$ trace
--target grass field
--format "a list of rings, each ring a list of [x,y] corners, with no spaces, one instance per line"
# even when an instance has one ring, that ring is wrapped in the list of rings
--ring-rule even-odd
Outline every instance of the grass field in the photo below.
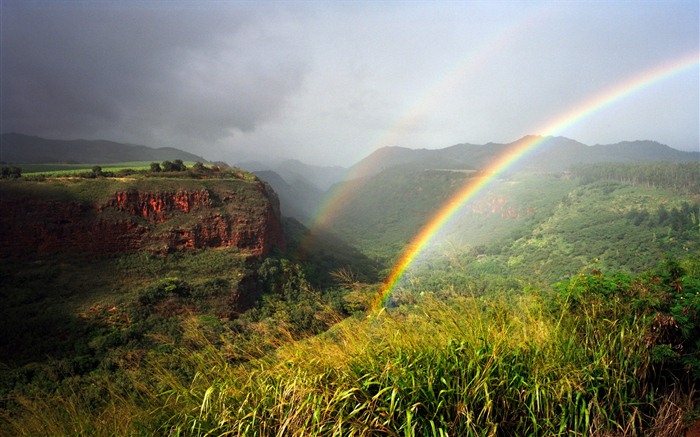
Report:
[[[191,316],[181,347],[174,348],[173,355],[149,354],[127,375],[124,387],[111,382],[104,389],[109,402],[89,402],[85,392],[22,400],[21,415],[5,418],[19,436],[47,433],[54,435],[227,435],[280,436],[284,435],[491,436],[520,435],[681,436],[684,412],[692,411],[692,395],[683,392],[681,381],[669,384],[660,379],[662,368],[673,369],[672,359],[659,359],[661,334],[654,330],[654,311],[663,311],[658,299],[673,298],[677,303],[675,288],[657,276],[635,278],[640,281],[584,274],[562,286],[560,295],[529,293],[511,297],[497,296],[474,297],[453,292],[447,300],[427,293],[412,305],[345,319],[322,335],[285,344],[290,335],[282,322],[260,336],[256,347],[265,342],[275,342],[276,352],[240,363],[229,357],[240,352],[226,333],[207,337],[206,319]],[[688,274],[677,278],[689,300],[697,290],[697,263],[685,264]],[[693,327],[686,340],[696,335]]]
[[[71,164],[57,163],[35,164],[20,164],[24,176],[34,176],[43,175],[47,177],[65,177],[77,175],[86,171],[90,171],[94,167],[98,165],[105,171],[117,172],[123,170],[129,169],[134,170],[149,170],[151,161],[138,161],[134,162],[126,162],[109,164]],[[184,162],[189,169],[195,162]]]

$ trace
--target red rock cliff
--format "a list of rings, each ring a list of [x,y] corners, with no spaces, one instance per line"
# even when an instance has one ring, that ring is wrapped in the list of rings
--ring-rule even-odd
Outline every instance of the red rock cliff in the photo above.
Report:
[[[118,210],[127,212],[134,216],[140,216],[154,223],[161,223],[166,221],[170,218],[178,211],[186,213],[199,210],[210,208],[214,206],[208,190],[198,190],[196,191],[179,191],[175,193],[157,193],[133,191],[123,191],[115,193],[114,199],[108,202],[107,206]]]
[[[38,197],[0,195],[0,254],[43,253],[61,251],[76,251],[92,253],[115,253],[147,250],[162,252],[203,248],[236,247],[249,251],[253,255],[266,255],[274,247],[284,247],[277,197],[259,182],[252,189],[242,192],[233,191],[225,196],[218,196],[206,189],[159,192],[128,190],[116,192],[111,200],[99,206],[82,202],[46,200]]]

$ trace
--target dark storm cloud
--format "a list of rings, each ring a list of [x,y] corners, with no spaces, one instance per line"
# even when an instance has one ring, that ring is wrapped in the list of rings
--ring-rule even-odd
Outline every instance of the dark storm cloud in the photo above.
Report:
[[[276,11],[246,3],[201,4],[194,2],[6,2],[2,4],[2,132],[15,131],[55,137],[106,136],[111,139],[161,143],[214,141],[237,131],[246,132],[276,113],[290,93],[300,86],[304,64],[289,54],[297,52],[292,43],[264,24]]]
[[[637,76],[698,52],[700,25],[698,0],[604,1],[408,1],[245,1],[193,0],[177,1],[57,0],[37,2],[0,0],[2,25],[0,63],[2,132],[14,131],[54,138],[104,139],[157,146],[171,145],[199,154],[208,159],[235,162],[255,158],[291,157],[315,164],[351,165],[381,146],[394,145],[416,148],[438,148],[460,143],[509,142],[533,133],[589,99]],[[634,92],[558,133],[591,145],[650,138],[680,149],[697,150],[700,139],[697,65]]]

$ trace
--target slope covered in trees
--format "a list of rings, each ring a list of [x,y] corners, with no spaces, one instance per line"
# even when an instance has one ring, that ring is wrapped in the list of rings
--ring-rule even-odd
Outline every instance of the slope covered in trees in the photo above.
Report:
[[[237,258],[233,252],[204,251],[163,258],[144,254],[72,264],[69,259],[35,259],[31,264],[3,264],[2,280],[30,293],[10,301],[38,312],[42,304],[82,303],[83,311],[50,312],[70,328],[60,333],[75,347],[44,361],[28,355],[2,371],[3,431],[12,434],[98,434],[369,435],[532,435],[682,433],[684,417],[692,417],[700,369],[697,358],[700,314],[700,259],[697,192],[674,185],[647,184],[591,174],[580,178],[570,175],[512,174],[482,192],[407,271],[382,308],[374,308],[382,276],[415,233],[421,222],[470,177],[469,173],[449,171],[398,172],[396,168],[380,184],[368,179],[362,189],[370,212],[355,204],[345,235],[355,247],[346,246],[332,234],[307,230],[296,221],[286,221],[290,247],[274,256],[254,261]],[[232,293],[258,289],[260,298],[236,309],[227,303]],[[90,276],[91,265],[102,273]]]
[[[582,165],[572,167],[572,173],[586,182],[598,180],[609,180],[656,188],[665,188],[690,193],[700,194],[700,161],[691,161],[683,163],[679,163],[675,165],[665,162],[615,164],[611,163],[605,163]]]

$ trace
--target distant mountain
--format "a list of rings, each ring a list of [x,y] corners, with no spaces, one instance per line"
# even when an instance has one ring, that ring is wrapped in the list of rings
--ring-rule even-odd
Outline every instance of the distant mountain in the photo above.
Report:
[[[376,150],[353,166],[351,168],[346,175],[345,179],[354,179],[371,176],[379,173],[389,168],[402,165],[418,164],[428,158],[432,160],[436,160],[440,154],[436,150],[420,149],[412,149],[396,146],[387,146]],[[431,167],[435,165],[431,163]]]
[[[298,178],[289,183],[281,176],[274,171],[266,170],[252,172],[259,177],[269,183],[278,196],[280,201],[281,214],[285,217],[291,217],[303,223],[308,221],[323,197],[324,193],[321,189],[302,178]]]
[[[152,161],[156,162],[179,159],[185,161],[194,161],[207,162],[204,158],[178,149],[169,147],[159,148],[151,148],[146,146],[126,144],[103,140],[60,140],[48,139],[15,133],[5,133],[0,136],[0,161],[11,163],[89,163],[102,164],[137,161]]]
[[[322,191],[326,190],[336,183],[342,180],[344,175],[347,171],[345,167],[335,166],[325,167],[306,164],[297,160],[289,160],[269,162],[252,161],[237,163],[235,165],[240,168],[250,172],[271,171],[275,172],[290,184],[294,184],[298,181],[302,184],[313,184]]]
[[[654,141],[628,141],[615,144],[590,146],[564,137],[540,137],[541,143],[530,151],[517,162],[517,168],[532,171],[565,171],[573,164],[603,162],[642,162],[655,161],[680,162],[700,160],[700,152],[683,152]],[[497,143],[488,143],[483,145],[459,144],[441,149],[410,149],[399,147],[387,147],[379,149],[352,167],[348,174],[350,178],[372,176],[386,169],[398,166],[412,166],[416,169],[480,169],[511,147],[523,141],[531,141],[534,137],[526,136],[512,143],[505,144]]]
[[[574,140],[563,137],[538,137],[526,136],[513,143],[459,144],[441,149],[411,149],[403,147],[385,147],[377,150],[348,170],[341,167],[317,167],[294,160],[267,162],[252,161],[235,164],[241,168],[253,172],[270,183],[279,196],[283,215],[307,223],[325,197],[331,197],[339,187],[332,185],[343,180],[354,180],[352,192],[361,192],[359,186],[364,186],[372,193],[387,193],[388,198],[377,197],[372,204],[362,205],[361,210],[373,209],[381,212],[385,204],[393,202],[393,196],[387,188],[403,181],[403,175],[419,175],[430,180],[430,175],[423,174],[423,170],[477,170],[484,167],[507,150],[521,142],[537,139],[541,142],[517,161],[512,170],[539,172],[559,172],[567,170],[573,165],[600,162],[635,162],[656,161],[679,162],[700,160],[700,152],[682,152],[653,141],[622,142],[618,144],[589,146]],[[414,196],[427,196],[420,208],[429,211],[433,202],[442,199],[440,192],[427,190]],[[363,214],[359,210],[346,213],[347,227],[355,232],[363,231],[352,226],[365,222],[354,216]],[[396,214],[408,214],[419,222],[426,217],[421,214],[403,211]],[[441,183],[449,185],[464,174],[453,174]],[[370,181],[374,176],[396,169],[385,175]],[[407,197],[406,202],[416,204]]]
[[[608,145],[595,145],[590,148],[604,161],[613,161],[617,159],[621,162],[656,161],[681,162],[700,159],[700,152],[687,152],[679,151],[668,146],[655,141],[644,140],[646,141],[626,141]]]
[[[286,217],[292,217],[302,223],[308,223],[322,201],[326,192],[329,188],[343,179],[347,169],[339,166],[325,167],[309,165],[296,160],[283,160],[285,161],[268,162],[252,161],[236,163],[237,167],[252,172],[269,183],[279,196],[282,215]]]
[[[471,210],[462,212],[470,216],[468,226],[461,227],[454,240],[467,240],[472,244],[482,244],[495,235],[504,235],[531,219],[532,215],[552,208],[567,192],[570,177],[561,173],[576,164],[604,163],[681,162],[700,161],[700,153],[679,151],[654,141],[638,141],[590,146],[565,137],[525,138],[509,144],[490,143],[482,145],[460,144],[437,150],[415,150],[399,147],[388,147],[377,150],[351,169],[344,184],[333,187],[326,195],[331,198],[345,192],[343,207],[330,225],[330,230],[368,253],[379,256],[388,250],[399,251],[444,203],[461,188],[474,172],[483,168],[520,142],[539,140],[539,144],[520,157],[502,176],[502,193],[482,193],[478,200],[470,203]],[[529,183],[527,173],[552,192],[546,197],[554,202],[551,206],[538,204],[544,188]],[[496,215],[509,218],[508,227],[494,228],[490,222]],[[518,183],[512,183],[514,177],[520,178]],[[543,182],[548,177],[553,180]]]
[[[523,160],[522,168],[538,171],[560,171],[569,169],[572,165],[605,162],[619,163],[624,162],[630,163],[651,162],[671,162],[676,163],[700,160],[700,152],[690,152],[680,151],[655,141],[627,141],[614,144],[589,146],[564,137],[548,137]]]

